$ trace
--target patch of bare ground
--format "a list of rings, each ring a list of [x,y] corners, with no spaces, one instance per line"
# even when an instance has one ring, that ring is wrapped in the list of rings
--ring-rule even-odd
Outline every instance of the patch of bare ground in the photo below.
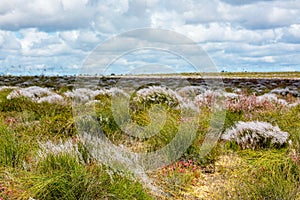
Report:
[[[219,199],[221,200],[226,199],[232,199],[228,192],[229,190],[230,193],[234,192],[235,184],[238,184],[234,180],[238,179],[238,175],[233,173],[236,169],[240,167],[243,161],[235,154],[224,155],[220,156],[219,160],[215,164],[215,173],[203,173],[201,177],[197,180],[197,184],[193,186],[187,191],[187,195],[191,195],[194,199],[214,199],[212,200]]]
[[[184,186],[183,188],[177,187],[176,190],[178,191],[174,191],[174,185],[169,185],[165,183],[161,183],[164,189],[165,194],[166,193],[170,195],[166,196],[155,194],[157,199],[172,199],[181,200],[185,199],[194,200],[218,200],[231,199],[230,194],[234,194],[238,178],[238,174],[234,173],[237,169],[241,167],[243,162],[236,154],[221,155],[219,159],[215,164],[215,168],[213,172],[208,172],[202,171],[201,175],[198,178],[194,179],[192,183]]]

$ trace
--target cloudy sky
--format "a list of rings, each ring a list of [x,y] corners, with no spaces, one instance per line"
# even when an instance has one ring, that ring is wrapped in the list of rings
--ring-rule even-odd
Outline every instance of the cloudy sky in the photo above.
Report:
[[[30,74],[77,74],[87,57],[96,46],[118,35],[134,29],[147,27],[165,29],[183,35],[197,43],[208,55],[219,70],[234,71],[300,71],[300,1],[294,0],[277,1],[241,0],[174,0],[170,1],[156,0],[10,0],[8,1],[0,1],[0,73],[21,75]],[[123,56],[115,67],[116,73],[126,73],[126,67],[141,65],[153,66],[159,64],[168,66],[181,65],[181,61],[165,53],[149,52],[140,57],[135,51],[129,55]],[[182,72],[187,68],[181,67]]]

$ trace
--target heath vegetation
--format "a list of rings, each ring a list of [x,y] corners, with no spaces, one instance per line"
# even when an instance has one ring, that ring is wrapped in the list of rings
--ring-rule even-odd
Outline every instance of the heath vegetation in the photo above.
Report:
[[[48,87],[38,84],[34,86],[4,86],[0,88],[0,200],[19,199],[281,199],[300,199],[300,96],[294,84],[273,88],[261,87],[259,91],[255,86],[247,88],[239,87],[225,87],[225,90],[215,89],[199,84],[194,84],[171,89],[161,85],[148,85],[132,93],[126,88],[107,85],[96,88]],[[178,136],[180,142],[170,145],[170,155],[164,155],[171,161],[155,169],[148,169],[143,171],[129,171],[135,163],[122,155],[112,154],[123,160],[124,168],[111,166],[107,162],[102,162],[101,155],[89,145],[99,144],[97,136],[92,143],[87,143],[87,136],[79,133],[76,115],[72,109],[74,102],[80,105],[80,111],[84,110],[89,119],[97,122],[102,134],[115,146],[136,153],[150,153],[164,148]],[[213,112],[224,111],[223,127],[219,130],[220,137],[207,154],[200,156],[202,151],[201,147],[211,126]],[[90,130],[98,130],[87,120],[79,124]],[[178,149],[183,148],[185,144],[190,144],[179,156],[175,155]],[[136,134],[125,134],[133,130]],[[55,86],[56,78],[50,86]],[[190,135],[195,128],[195,135]]]

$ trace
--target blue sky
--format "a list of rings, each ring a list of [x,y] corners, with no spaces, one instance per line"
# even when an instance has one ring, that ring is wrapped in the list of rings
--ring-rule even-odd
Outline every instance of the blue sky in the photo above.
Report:
[[[0,2],[0,74],[12,74],[16,75],[39,74],[53,75],[58,74],[77,74],[85,59],[96,46],[117,35],[133,29],[148,27],[166,29],[183,35],[197,43],[208,55],[215,64],[219,70],[234,71],[300,71],[300,1],[294,0],[276,1],[240,0],[187,0],[183,1],[175,0],[170,1],[156,0],[12,0]],[[159,54],[141,55],[135,54],[125,56],[111,69],[111,73],[127,73],[126,69],[135,66],[154,66],[153,64],[165,65],[174,67],[180,71],[190,70],[181,66],[182,62],[169,55]]]

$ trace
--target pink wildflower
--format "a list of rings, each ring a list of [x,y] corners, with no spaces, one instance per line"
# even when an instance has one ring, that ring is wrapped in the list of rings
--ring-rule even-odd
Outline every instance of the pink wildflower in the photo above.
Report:
[[[10,126],[17,122],[17,120],[13,117],[8,117],[5,122],[6,124]]]

